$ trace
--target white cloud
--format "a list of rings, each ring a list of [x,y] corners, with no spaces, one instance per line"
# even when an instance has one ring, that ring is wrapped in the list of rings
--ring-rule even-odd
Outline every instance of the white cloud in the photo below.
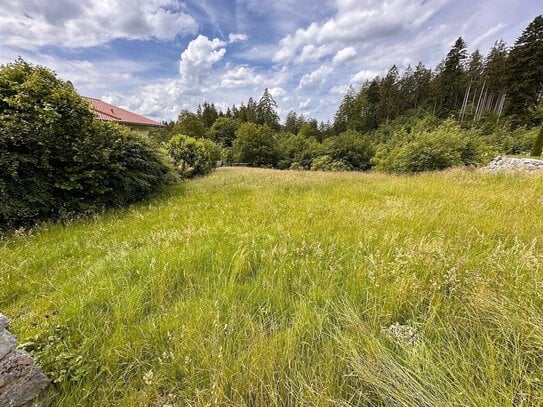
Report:
[[[203,78],[208,74],[211,69],[212,65],[221,60],[224,56],[226,52],[226,42],[220,40],[216,38],[212,40],[205,36],[199,35],[196,39],[192,40],[181,55],[180,68],[181,77],[185,84],[189,86],[199,86],[202,82]]]
[[[317,50],[324,51],[323,45],[327,52],[322,52],[323,56],[331,52],[335,52],[349,44],[363,43],[372,40],[415,30],[419,28],[445,4],[447,0],[429,0],[422,2],[407,0],[392,0],[388,1],[374,0],[337,0],[337,13],[322,23],[313,22],[306,29],[299,29],[292,35],[288,35],[280,41],[280,47],[273,57],[275,62],[284,63],[291,61],[298,55],[302,55],[307,46],[312,46]]]
[[[243,100],[247,100],[249,96],[257,97],[267,85],[273,95],[283,95],[287,92],[278,86],[285,80],[286,71],[282,69],[272,72],[266,77],[256,72],[254,68],[244,65],[240,65],[232,67],[228,65],[215,69],[214,65],[224,58],[228,42],[200,35],[190,43],[180,56],[179,76],[142,86],[134,92],[127,94],[116,92],[105,93],[104,100],[144,115],[160,119],[174,119],[182,109],[192,109],[204,100],[213,100],[217,106],[229,106],[234,103],[238,104]]]
[[[238,34],[230,33],[229,36],[229,40],[228,42],[230,43],[239,42],[237,41],[242,42],[247,41],[248,38],[246,34]]]
[[[357,56],[357,52],[354,47],[349,46],[351,47],[348,47],[344,48],[337,52],[333,59],[333,63],[336,64],[343,63],[348,61],[351,60]]]
[[[287,95],[287,94],[286,90],[280,87],[272,87],[274,88],[269,88],[269,91],[274,98],[281,98]]]
[[[307,98],[307,99],[299,103],[298,108],[299,110],[306,111],[310,108],[312,100],[311,98]]]
[[[383,73],[375,70],[362,70],[353,75],[350,81],[351,84],[356,84],[360,85],[367,81],[372,79],[382,74]]]
[[[345,95],[349,88],[349,86],[347,85],[338,85],[333,87],[332,87],[329,92],[330,94],[337,95]]]
[[[114,39],[147,39],[172,40],[178,35],[195,34],[199,25],[192,16],[182,11],[176,2],[169,0],[52,0],[3,0],[0,4],[0,42],[5,45],[15,46],[25,49],[35,49],[40,46],[53,45],[76,48],[93,46],[106,43]]]
[[[322,85],[325,81],[328,75],[332,72],[332,68],[324,65],[318,69],[308,74],[303,75],[300,81],[299,85],[299,89],[304,89],[316,87]]]
[[[481,43],[490,38],[491,39],[497,39],[497,34],[507,27],[507,25],[503,23],[499,23],[499,24],[491,28],[487,31],[476,38],[471,44],[472,47],[475,48],[479,47]]]
[[[255,73],[254,69],[250,68],[246,66],[239,66],[235,68],[228,70],[222,77],[220,82],[220,86],[224,88],[236,88],[259,84],[262,80],[261,76]]]

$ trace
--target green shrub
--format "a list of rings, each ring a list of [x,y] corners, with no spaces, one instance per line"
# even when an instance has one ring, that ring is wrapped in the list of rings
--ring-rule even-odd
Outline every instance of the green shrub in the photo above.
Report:
[[[476,165],[491,158],[493,150],[484,144],[478,135],[465,133],[452,121],[448,120],[434,130],[420,132],[415,134],[398,136],[396,140],[388,144],[382,144],[379,148],[373,161],[376,165],[376,169],[391,172],[397,172],[404,173],[439,170],[459,165]]]
[[[371,160],[373,157],[375,152],[372,143],[364,136],[356,131],[348,130],[335,137],[333,137],[326,139],[323,146],[325,153],[335,161],[340,161],[348,165],[351,169],[360,170],[366,170],[370,169],[372,165]]]
[[[189,178],[200,175],[204,175],[208,173],[214,168],[215,162],[220,156],[220,151],[216,145],[211,140],[200,140],[184,135],[177,135],[172,137],[166,146],[169,153],[173,160],[176,171],[183,178]]]
[[[273,167],[277,165],[280,157],[280,151],[276,137],[272,129],[266,125],[259,125],[252,123],[245,123],[239,127],[236,133],[236,139],[233,144],[233,156],[236,161],[249,164],[254,166],[265,167]]]
[[[323,155],[325,156],[320,156],[314,159],[311,165],[311,171],[348,171],[353,170],[352,166],[345,162],[341,160],[335,160],[331,157],[327,155]]]
[[[296,135],[290,134],[283,134],[279,141],[279,147],[282,159],[278,162],[278,167],[281,169],[291,168],[295,163],[300,169],[309,169],[313,158],[320,155],[322,148],[321,144],[317,142],[315,138],[307,138],[300,134]]]
[[[529,154],[535,142],[537,135],[537,129],[527,129],[523,127],[517,128],[513,130],[508,126],[504,126],[495,129],[493,132],[483,137],[483,138],[487,143],[495,148],[499,154],[508,155],[524,155]]]
[[[30,223],[40,219],[55,218],[75,212],[93,211],[101,207],[123,204],[140,199],[148,194],[167,178],[168,166],[159,152],[143,139],[130,131],[113,125],[106,125],[96,122],[87,102],[78,95],[70,84],[58,79],[54,73],[45,68],[31,65],[19,58],[14,62],[0,68],[0,230]]]

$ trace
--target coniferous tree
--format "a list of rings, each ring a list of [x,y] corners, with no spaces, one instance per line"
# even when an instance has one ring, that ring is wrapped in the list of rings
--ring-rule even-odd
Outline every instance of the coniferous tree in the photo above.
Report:
[[[285,131],[289,133],[296,134],[298,133],[299,129],[299,120],[297,114],[293,111],[289,111],[289,112],[286,117],[285,124]]]
[[[507,113],[515,117],[517,124],[527,123],[530,119],[529,110],[537,104],[541,99],[543,91],[543,15],[539,15],[532,21],[517,40],[510,52],[508,75],[508,92]]]
[[[267,125],[271,128],[275,130],[279,130],[279,117],[277,113],[277,104],[267,87],[263,93],[256,107],[256,119],[257,123],[263,125]]]
[[[415,107],[416,87],[414,72],[411,66],[412,65],[408,65],[398,84],[398,99],[399,115],[406,111],[410,109]]]
[[[247,106],[245,106],[245,121],[252,123],[257,123],[257,104],[252,97],[250,97],[247,102]]]
[[[379,123],[388,123],[389,119],[393,119],[397,116],[399,109],[398,82],[399,72],[395,64],[393,65],[381,83],[380,88],[380,96],[377,109],[378,111],[378,117]]]
[[[413,75],[415,84],[415,88],[414,109],[426,103],[429,97],[431,78],[432,80],[432,74],[431,70],[426,68],[422,62],[419,62],[415,70]]]
[[[462,37],[459,37],[447,55],[443,63],[438,66],[439,71],[435,83],[435,88],[438,97],[436,114],[441,117],[445,117],[460,106],[465,84],[465,63],[467,59],[467,46]]]

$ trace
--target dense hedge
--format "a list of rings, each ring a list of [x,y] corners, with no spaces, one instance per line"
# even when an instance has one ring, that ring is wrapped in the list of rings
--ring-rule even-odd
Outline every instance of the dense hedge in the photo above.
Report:
[[[172,176],[171,168],[165,155],[158,151],[143,137],[123,127],[96,121],[86,101],[79,96],[70,84],[57,78],[54,73],[45,68],[31,65],[18,58],[16,62],[0,67],[0,230],[30,223],[40,220],[95,210],[109,206],[119,206],[143,198]]]

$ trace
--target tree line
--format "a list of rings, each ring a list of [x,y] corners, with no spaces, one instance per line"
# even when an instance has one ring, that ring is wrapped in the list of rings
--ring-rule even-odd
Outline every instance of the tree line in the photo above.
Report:
[[[501,128],[513,131],[517,128],[536,126],[542,121],[537,109],[543,99],[543,16],[539,15],[529,24],[511,48],[501,40],[497,41],[485,57],[478,49],[468,54],[466,41],[459,37],[441,62],[432,70],[420,62],[414,67],[408,66],[402,73],[394,64],[384,77],[376,77],[367,81],[357,90],[351,86],[341,102],[332,122],[323,123],[290,110],[282,124],[277,113],[277,103],[267,88],[258,100],[251,98],[245,103],[230,106],[224,111],[207,101],[197,107],[196,112],[182,111],[177,121],[167,123],[167,130],[155,137],[165,142],[173,135],[182,134],[198,139],[202,138],[212,140],[225,150],[223,158],[228,161],[239,161],[251,164],[287,168],[291,165],[308,168],[308,157],[328,156],[330,152],[325,146],[337,142],[338,137],[347,132],[358,134],[358,140],[369,139],[376,149],[386,133],[386,128],[393,128],[398,120],[409,120],[423,112],[440,120],[452,118],[464,129],[477,128],[487,132]],[[513,146],[497,153],[524,153],[526,140],[518,140]],[[241,148],[248,145],[251,137],[263,157],[252,156]],[[288,154],[296,148],[300,149],[302,144],[308,149],[301,157]],[[367,164],[354,169],[370,168],[371,164]]]
[[[477,49],[468,55],[467,45],[463,38],[459,37],[445,57],[433,71],[420,62],[414,68],[410,66],[401,74],[394,64],[383,78],[377,77],[368,81],[357,91],[351,87],[343,99],[335,116],[333,127],[335,134],[349,129],[365,132],[369,132],[413,109],[422,108],[439,118],[453,117],[461,122],[466,121],[476,122],[485,117],[491,120],[506,119],[516,126],[537,124],[540,120],[534,113],[543,96],[543,16],[539,15],[527,27],[510,49],[503,40],[497,41],[485,57]]]

